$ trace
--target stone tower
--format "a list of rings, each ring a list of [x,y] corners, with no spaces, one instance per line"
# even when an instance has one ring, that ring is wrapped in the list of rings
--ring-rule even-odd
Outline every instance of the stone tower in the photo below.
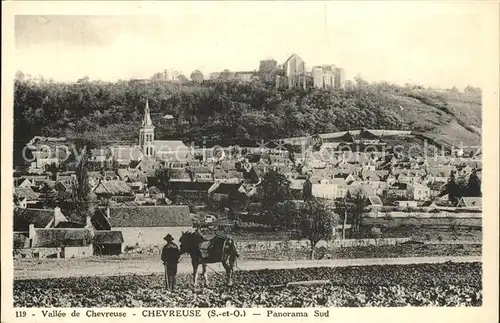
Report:
[[[139,144],[145,157],[150,157],[155,155],[154,147],[154,130],[155,128],[151,121],[149,104],[147,99],[146,103],[142,125],[140,129],[139,140]]]

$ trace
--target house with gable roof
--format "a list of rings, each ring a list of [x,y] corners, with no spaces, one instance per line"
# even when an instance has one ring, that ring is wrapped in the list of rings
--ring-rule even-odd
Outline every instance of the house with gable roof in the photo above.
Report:
[[[14,252],[22,257],[28,257],[43,258],[47,257],[60,258],[71,258],[92,256],[93,252],[92,235],[93,237],[93,227],[92,229],[89,217],[86,224],[75,223],[68,220],[57,206],[54,210],[46,209],[14,209],[13,234]]]
[[[15,205],[22,208],[26,208],[35,207],[38,203],[39,195],[40,194],[35,192],[30,186],[22,188],[20,187],[14,189],[14,197]]]
[[[193,227],[193,222],[189,211],[189,207],[185,205],[158,205],[156,206],[124,206],[118,207],[98,208],[92,218],[92,223],[95,228],[99,230],[121,231],[123,236],[123,248],[130,246],[158,246],[164,243],[163,238],[168,232],[178,241],[182,232],[187,230]]]
[[[35,228],[53,228],[58,227],[60,223],[68,221],[66,217],[62,213],[60,208],[58,207],[52,209],[41,209],[27,208],[29,209],[15,208],[14,210],[13,231],[23,232],[28,230],[30,225],[34,225]]]
[[[409,185],[409,198],[415,200],[421,201],[426,200],[430,198],[430,188],[426,186],[419,183],[413,183]]]
[[[28,178],[22,178],[18,181],[18,185],[16,185],[16,187],[23,188],[29,188],[37,186]]]
[[[114,197],[112,198],[123,197],[131,197],[133,200],[133,193],[131,188],[124,182],[120,180],[100,180],[93,190],[93,193],[99,198],[109,198]]]

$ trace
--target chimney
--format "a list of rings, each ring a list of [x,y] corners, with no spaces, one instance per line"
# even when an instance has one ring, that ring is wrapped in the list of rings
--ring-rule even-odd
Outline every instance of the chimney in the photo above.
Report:
[[[33,240],[34,241],[36,236],[36,232],[34,224],[29,224],[29,232],[30,248],[33,244]]]
[[[86,218],[86,223],[85,228],[92,228],[91,217],[92,216],[87,215]]]
[[[62,213],[60,207],[55,207],[54,210],[54,227],[55,227],[61,222],[65,222],[66,220],[66,219]]]
[[[110,208],[111,207],[107,206],[106,211],[106,216],[109,220],[110,216]]]

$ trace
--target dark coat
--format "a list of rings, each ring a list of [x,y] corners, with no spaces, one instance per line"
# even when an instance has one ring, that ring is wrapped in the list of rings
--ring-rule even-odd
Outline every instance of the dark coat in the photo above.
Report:
[[[180,249],[175,243],[171,242],[164,246],[162,250],[161,257],[162,262],[166,264],[168,266],[175,266],[176,269],[180,256]]]

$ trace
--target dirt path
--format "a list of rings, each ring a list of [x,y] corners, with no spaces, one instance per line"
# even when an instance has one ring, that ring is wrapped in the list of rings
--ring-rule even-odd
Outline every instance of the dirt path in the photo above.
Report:
[[[141,275],[163,272],[163,265],[153,257],[132,259],[122,258],[103,258],[94,257],[83,259],[63,259],[25,260],[15,262],[14,279],[34,279],[87,276],[107,276],[136,274]],[[430,263],[440,263],[449,261],[458,262],[482,262],[482,256],[469,256],[465,257],[422,257],[400,258],[348,259],[320,260],[280,261],[239,261],[237,270],[282,269],[287,269],[311,267],[336,267],[382,265],[396,265]],[[188,258],[183,258],[178,268],[178,272],[191,272],[192,268]],[[209,272],[213,271],[223,272],[221,264],[211,264]]]

